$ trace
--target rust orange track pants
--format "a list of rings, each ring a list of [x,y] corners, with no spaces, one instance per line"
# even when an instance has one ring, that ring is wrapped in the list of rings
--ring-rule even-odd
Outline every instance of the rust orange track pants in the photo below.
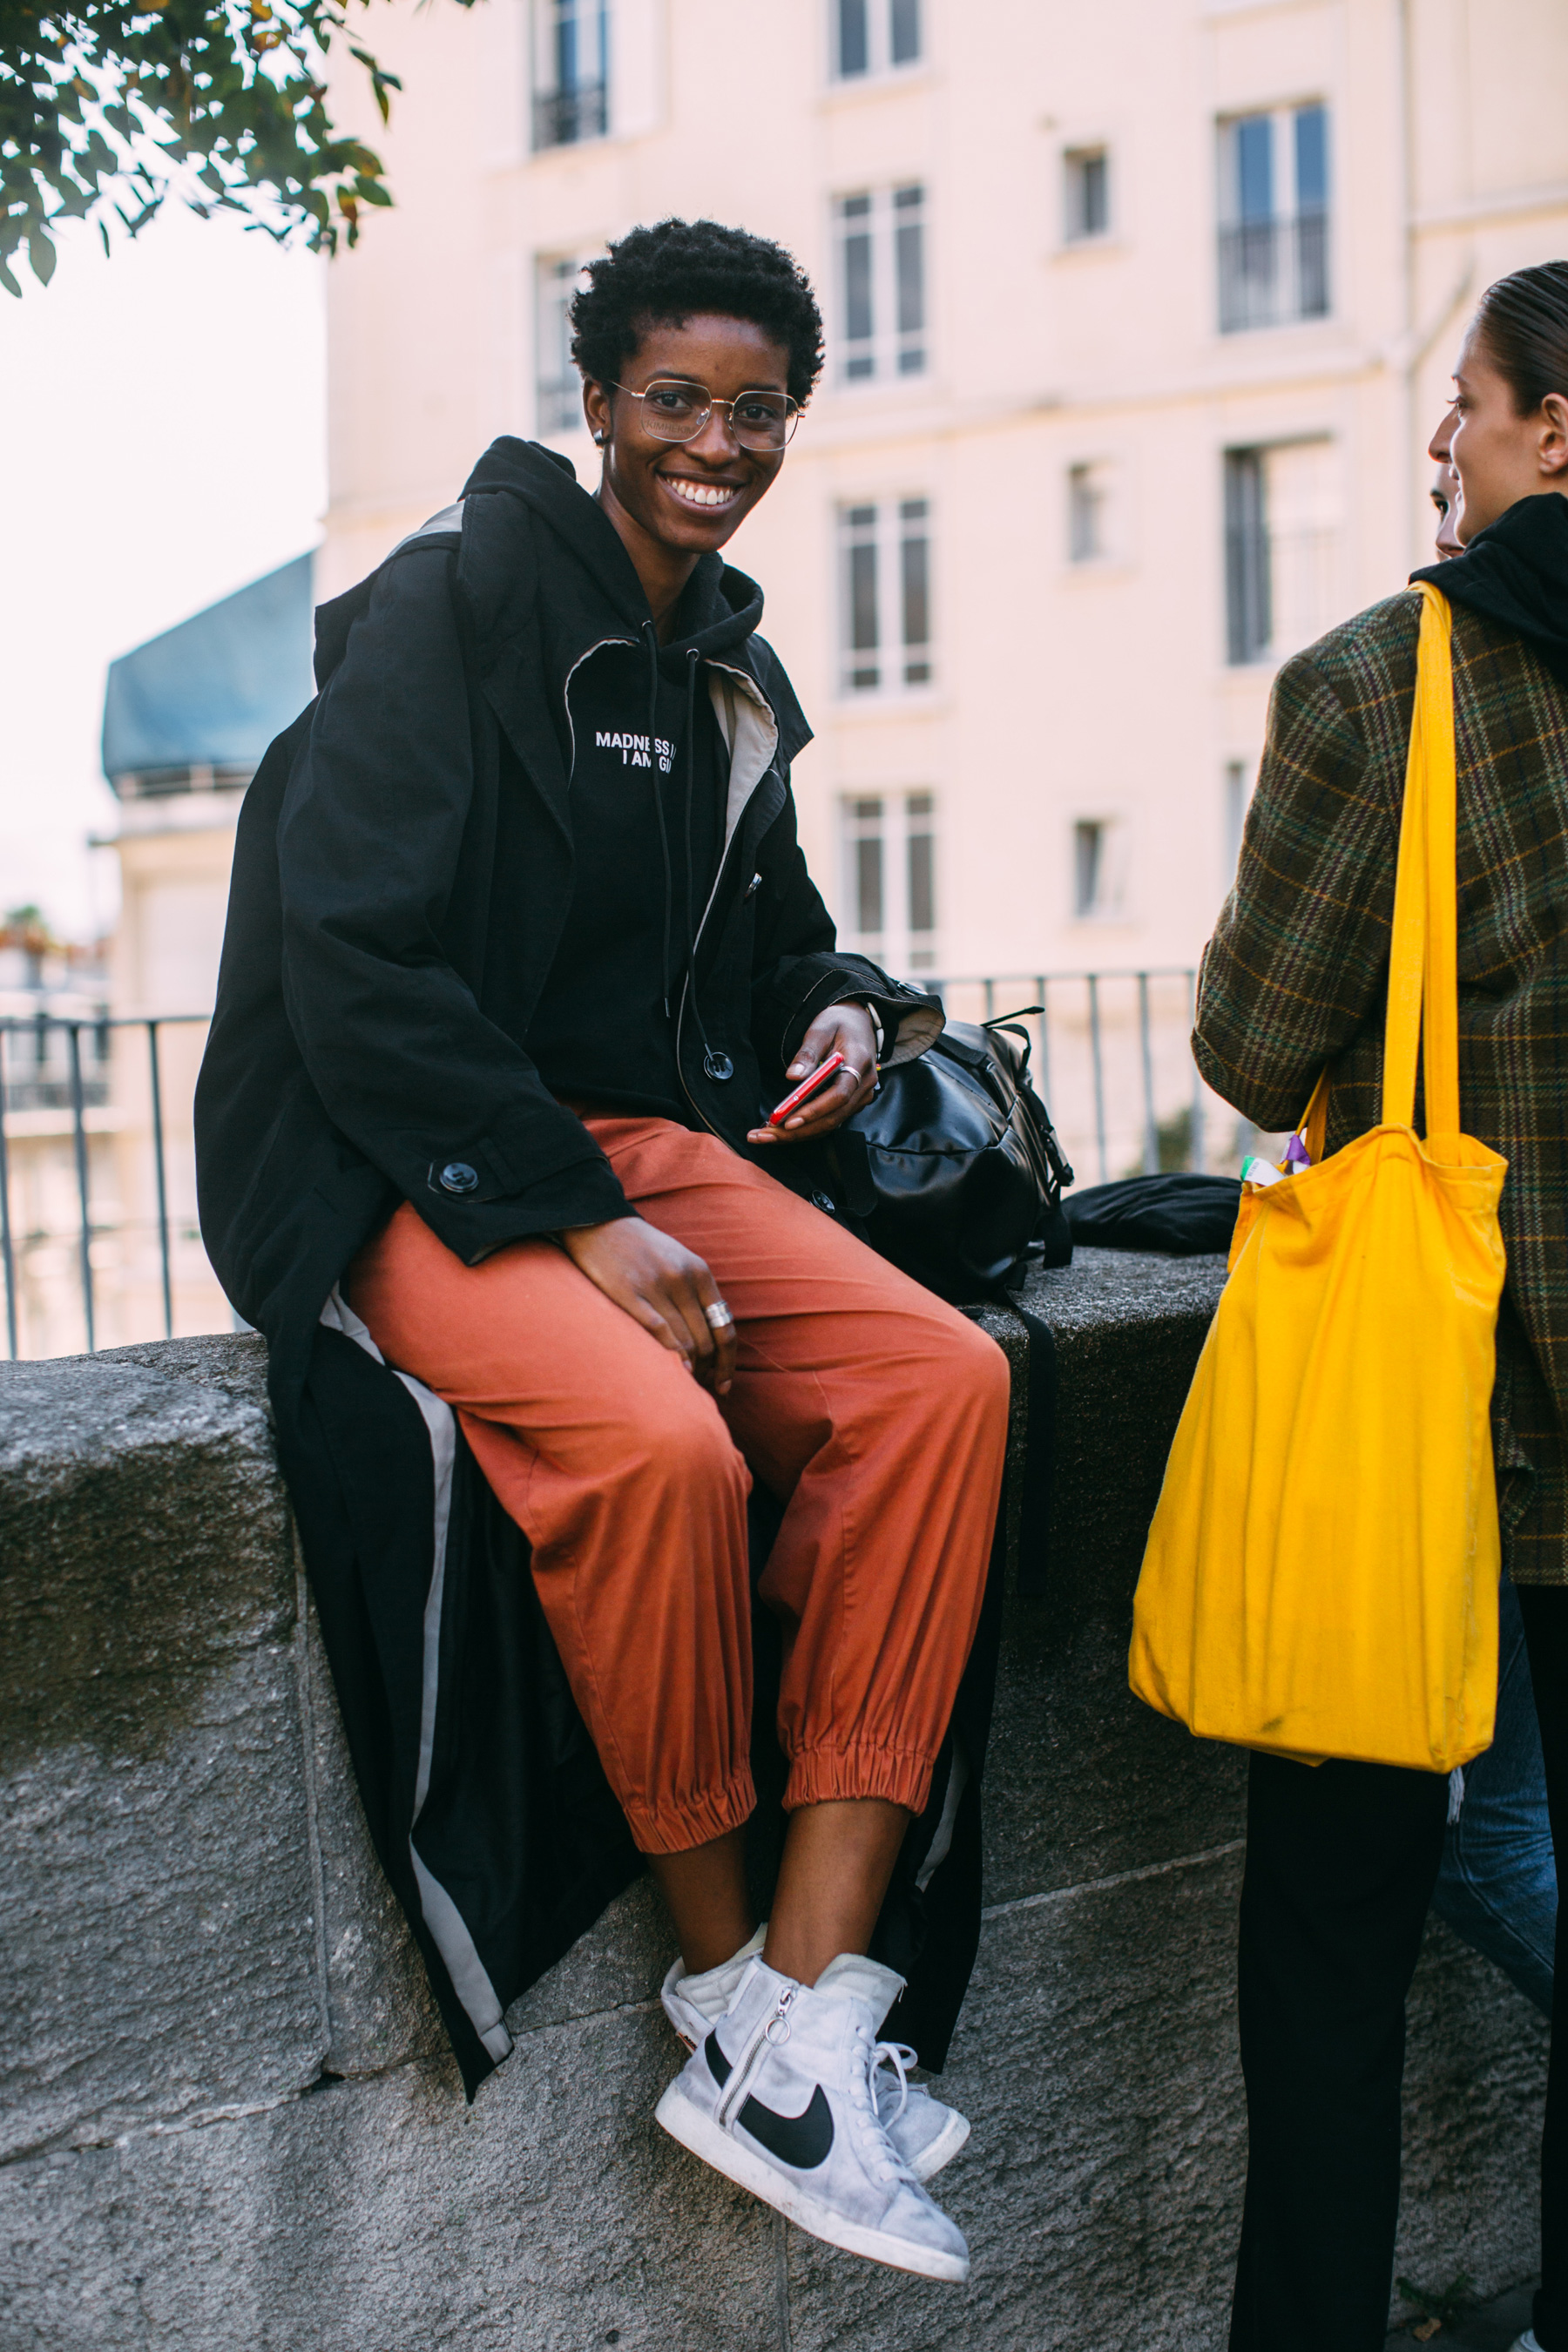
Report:
[[[761,1591],[784,1629],[779,1735],[790,1765],[785,1804],[876,1796],[920,1811],[978,1619],[1001,1477],[1009,1403],[1006,1361],[990,1337],[715,1139],[658,1118],[593,1117],[587,1123],[644,1218],[705,1258],[737,1320],[738,1359],[731,1391],[721,1403],[546,1238],[524,1240],[468,1267],[405,1204],[354,1263],[346,1290],[385,1357],[450,1402],[487,1480],[531,1541],[535,1583],[573,1690],[639,1849],[679,1853],[734,1829],[752,1811],[748,1467],[786,1507]]]

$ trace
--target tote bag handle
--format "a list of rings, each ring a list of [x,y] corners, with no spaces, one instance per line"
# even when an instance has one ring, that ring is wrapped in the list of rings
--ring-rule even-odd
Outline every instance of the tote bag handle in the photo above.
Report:
[[[1452,608],[1434,584],[1424,582],[1415,684],[1395,883],[1384,1043],[1382,1124],[1413,1127],[1417,1044],[1422,1045],[1427,1142],[1438,1141],[1441,1156],[1455,1157],[1459,1127],[1457,940],[1457,779],[1451,660]],[[1324,1156],[1330,1076],[1325,1066],[1299,1128],[1313,1165]]]
[[[1426,1139],[1449,1148],[1440,1155],[1452,1157],[1459,1132],[1457,937],[1457,782],[1451,661],[1452,607],[1431,583],[1424,583],[1417,667],[1394,909],[1384,1065],[1382,1124],[1410,1128],[1414,1121],[1416,1045],[1422,1041]]]

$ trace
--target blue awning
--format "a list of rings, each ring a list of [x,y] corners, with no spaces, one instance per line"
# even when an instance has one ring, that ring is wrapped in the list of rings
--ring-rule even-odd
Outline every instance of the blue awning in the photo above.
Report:
[[[114,661],[108,671],[102,735],[103,768],[110,782],[124,774],[204,765],[255,768],[271,740],[295,718],[312,695],[312,556],[306,553]]]

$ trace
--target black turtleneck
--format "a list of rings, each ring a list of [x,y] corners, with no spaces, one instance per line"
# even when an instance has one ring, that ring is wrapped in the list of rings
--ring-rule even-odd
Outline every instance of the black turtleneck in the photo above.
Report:
[[[1568,688],[1568,497],[1553,492],[1523,498],[1476,536],[1460,555],[1412,572],[1411,581],[1430,581],[1452,602],[1480,613],[1527,641],[1564,688]]]

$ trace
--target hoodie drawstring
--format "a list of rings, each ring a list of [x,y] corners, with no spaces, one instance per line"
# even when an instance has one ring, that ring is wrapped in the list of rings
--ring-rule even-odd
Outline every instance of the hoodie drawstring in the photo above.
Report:
[[[700,1007],[697,971],[697,933],[699,923],[692,862],[692,812],[697,786],[694,712],[700,655],[695,647],[688,648],[685,744],[686,781],[684,808],[688,922],[688,966],[692,1010],[702,1045],[704,1074],[712,1081],[727,1081],[733,1074],[733,1062],[728,1055],[711,1047]]]
[[[661,992],[665,1017],[669,1018],[670,944],[672,916],[673,876],[665,813],[654,746],[657,730],[657,709],[659,679],[658,635],[652,620],[642,625],[648,653],[649,680],[649,703],[648,724],[650,783],[654,800],[661,848],[665,885],[661,973]],[[689,811],[688,820],[688,870],[689,878]]]
[[[692,1010],[703,1048],[703,1069],[710,1080],[726,1080],[732,1075],[733,1064],[726,1054],[715,1053],[709,1039],[700,1008],[696,963],[696,938],[699,918],[696,903],[692,858],[692,819],[696,781],[694,711],[700,656],[696,647],[689,647],[687,656],[687,688],[684,744],[686,771],[684,809],[688,925],[688,966]]]
[[[684,766],[683,838],[687,898],[686,965],[693,1014],[703,1048],[703,1071],[710,1080],[726,1081],[734,1072],[731,1056],[711,1047],[701,1012],[696,971],[696,933],[698,924],[692,838],[693,806],[696,788],[695,703],[700,655],[693,646],[687,650],[684,740],[680,750]],[[642,625],[649,658],[649,772],[659,833],[665,884],[661,991],[666,1019],[669,1018],[673,875],[667,822],[654,745],[657,732],[659,650],[655,625],[650,621]]]
[[[693,730],[696,678],[700,656],[695,646],[687,649],[687,684],[683,743],[685,772],[684,812],[684,840],[689,940],[689,953],[695,984],[695,898],[692,843],[692,825],[695,769]]]

